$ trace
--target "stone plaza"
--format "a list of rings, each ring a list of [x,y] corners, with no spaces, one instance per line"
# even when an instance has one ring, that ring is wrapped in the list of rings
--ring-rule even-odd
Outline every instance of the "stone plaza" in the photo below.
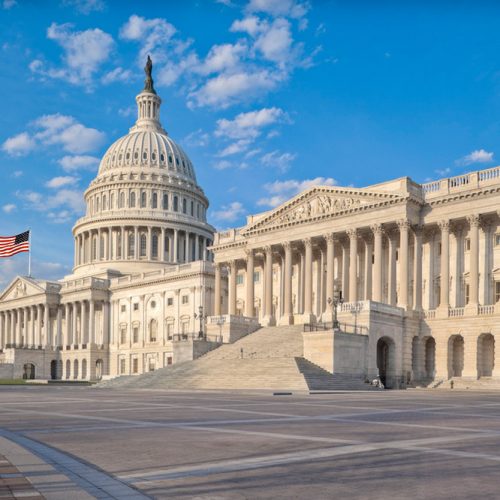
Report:
[[[443,499],[497,498],[500,485],[498,466],[500,459],[500,396],[496,393],[421,390],[320,394],[297,393],[289,396],[278,396],[271,393],[176,392],[107,390],[84,387],[25,387],[0,387],[0,451],[46,499],[124,498],[215,499],[219,500],[315,498],[383,499],[388,498]]]

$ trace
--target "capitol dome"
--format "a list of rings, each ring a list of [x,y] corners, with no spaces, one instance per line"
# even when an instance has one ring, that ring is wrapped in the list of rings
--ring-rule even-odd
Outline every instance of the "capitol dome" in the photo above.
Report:
[[[149,267],[155,268],[209,258],[208,246],[212,243],[214,228],[207,223],[206,214],[209,203],[202,189],[197,183],[194,167],[187,155],[162,127],[159,119],[161,100],[154,88],[151,73],[152,63],[146,70],[145,88],[137,95],[138,119],[128,134],[115,141],[108,149],[101,160],[98,173],[85,192],[86,215],[78,220],[73,229],[75,240],[75,261],[74,272],[85,274],[105,269],[113,269],[122,272],[134,272]]]

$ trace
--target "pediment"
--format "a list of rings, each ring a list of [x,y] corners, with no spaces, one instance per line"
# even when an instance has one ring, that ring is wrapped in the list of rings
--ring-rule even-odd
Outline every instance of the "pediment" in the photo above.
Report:
[[[322,186],[310,188],[271,211],[247,226],[241,234],[250,233],[257,230],[309,222],[341,215],[402,201],[405,199],[404,195],[385,192],[375,192],[371,190]]]
[[[35,281],[31,279],[18,276],[12,281],[0,296],[0,302],[3,301],[13,300],[25,297],[32,295],[37,295],[45,292],[45,288]]]

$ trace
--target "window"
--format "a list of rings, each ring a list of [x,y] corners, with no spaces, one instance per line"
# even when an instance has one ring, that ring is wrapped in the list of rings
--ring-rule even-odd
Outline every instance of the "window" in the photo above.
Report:
[[[124,208],[125,202],[125,193],[123,192],[122,191],[119,195],[119,207],[117,208]]]
[[[495,302],[499,302],[500,300],[500,282],[495,282]]]
[[[129,248],[128,255],[133,258],[135,254],[135,240],[134,233],[129,233],[128,242],[129,244]]]
[[[133,304],[133,310],[135,311],[139,310],[139,303],[137,302]]]
[[[122,327],[120,331],[120,342],[121,344],[125,344],[127,340],[126,329],[126,327]]]
[[[102,235],[99,240],[99,252],[100,259],[103,259],[104,257],[104,238]]]
[[[131,192],[130,194],[129,205],[131,208],[135,207],[136,201],[136,197],[135,192]]]
[[[153,299],[150,303],[150,307],[153,309],[155,309],[156,305],[156,301],[154,300]]]
[[[167,306],[173,306],[173,299],[174,298],[171,297],[167,298]]]
[[[153,233],[152,240],[152,257],[153,259],[157,259],[158,257],[158,235],[154,234]]]
[[[152,359],[150,359],[149,361],[149,365],[148,369],[150,373],[151,372],[155,370],[155,361]]]
[[[141,257],[145,257],[146,256],[147,246],[147,239],[146,234],[142,233],[140,237],[140,255]]]
[[[184,305],[189,303],[189,296],[187,295],[183,295],[182,298],[182,304]]]
[[[168,210],[168,194],[164,193],[166,194],[163,194],[163,208],[164,210]]]
[[[139,339],[139,328],[138,326],[134,326],[133,329],[133,343],[138,343]]]
[[[191,216],[194,216],[194,201],[191,201]]]
[[[110,203],[109,208],[111,211],[114,207],[115,202],[114,204],[114,202],[115,198],[114,193],[111,193],[110,198]]]
[[[186,214],[187,212],[187,201],[184,197],[183,202],[183,213]]]
[[[106,195],[103,195],[102,209],[105,210],[107,209],[107,199]]]
[[[154,209],[158,208],[158,198],[157,193],[153,193],[152,198],[152,208]]]
[[[465,304],[468,304],[470,299],[470,286],[471,285],[467,284],[465,286]]]
[[[127,305],[123,304],[121,306],[121,312],[126,312],[126,306]]]
[[[500,232],[499,234],[495,234],[494,238],[494,242],[495,246],[500,246]]]
[[[142,192],[141,195],[141,208],[145,208],[146,206],[146,192]]]
[[[466,251],[470,251],[471,245],[471,243],[470,238],[466,238],[464,241],[465,252]]]
[[[171,340],[173,335],[174,328],[174,324],[172,323],[167,323],[167,339]]]
[[[150,342],[156,342],[157,338],[157,324],[156,320],[151,320],[150,324],[150,328],[149,337]]]
[[[121,358],[120,361],[120,374],[124,374],[126,371],[126,360],[123,358]]]
[[[242,274],[238,274],[236,277],[236,284],[239,285],[243,285],[244,283],[244,275]]]
[[[100,208],[100,200],[97,196],[96,201],[96,212],[99,212]]]
[[[132,372],[136,374],[138,373],[138,358],[133,358],[132,361]]]
[[[254,283],[259,283],[260,281],[260,272],[254,272]]]
[[[178,210],[178,197],[176,196],[174,196],[173,201],[173,209],[176,213]]]

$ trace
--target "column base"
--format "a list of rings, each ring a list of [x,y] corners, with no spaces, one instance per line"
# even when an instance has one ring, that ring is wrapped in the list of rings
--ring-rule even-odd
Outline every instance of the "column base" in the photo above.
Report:
[[[275,326],[276,324],[276,318],[275,320],[274,316],[264,316],[262,320],[262,326]]]
[[[292,314],[288,315],[289,314],[281,316],[279,319],[277,323],[280,326],[286,326],[293,325],[294,323],[294,317]]]

